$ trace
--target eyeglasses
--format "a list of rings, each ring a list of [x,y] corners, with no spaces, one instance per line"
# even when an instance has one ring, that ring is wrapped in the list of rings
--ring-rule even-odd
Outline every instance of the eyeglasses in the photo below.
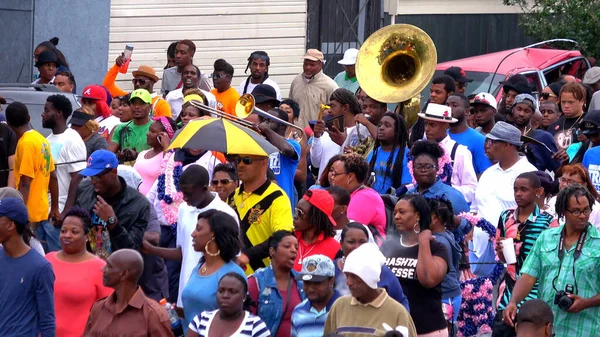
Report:
[[[561,178],[558,178],[559,183],[563,183],[568,185],[577,184],[584,184],[581,182],[570,179],[568,179],[563,177],[559,177]]]
[[[544,99],[545,100],[549,99],[549,97],[557,97],[557,96],[551,93],[542,92],[541,94],[540,92],[540,99]]]
[[[305,213],[302,209],[298,208],[295,208],[294,211],[294,218],[298,218],[297,219],[302,217],[306,214]]]
[[[222,185],[228,185],[234,181],[230,179],[216,179],[211,181],[211,185],[214,186],[218,185],[220,183]]]
[[[574,216],[577,217],[583,214],[583,215],[588,216],[591,214],[591,208],[587,208],[582,211],[583,210],[570,210],[568,209],[566,210]]]
[[[415,170],[422,171],[428,171],[434,169],[434,168],[437,169],[438,167],[437,165],[429,164],[420,165],[422,164],[417,164],[413,166],[414,171]]]
[[[149,80],[141,78],[134,78],[132,81],[132,82],[135,86],[138,82],[141,85],[145,85],[145,84],[150,81]]]
[[[345,175],[349,173],[346,172],[340,172],[342,173],[335,172],[332,168],[329,173],[334,177],[342,175]]]

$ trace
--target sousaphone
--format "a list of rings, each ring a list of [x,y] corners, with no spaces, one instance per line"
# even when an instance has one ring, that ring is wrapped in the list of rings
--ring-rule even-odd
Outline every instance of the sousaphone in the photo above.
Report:
[[[410,128],[417,120],[417,114],[420,110],[420,93],[430,82],[434,74],[437,63],[437,52],[434,44],[429,35],[419,28],[408,24],[397,24],[384,27],[375,32],[364,42],[359,51],[356,62],[356,76],[361,88],[369,96],[380,102],[391,103],[399,103],[398,113],[402,114]]]

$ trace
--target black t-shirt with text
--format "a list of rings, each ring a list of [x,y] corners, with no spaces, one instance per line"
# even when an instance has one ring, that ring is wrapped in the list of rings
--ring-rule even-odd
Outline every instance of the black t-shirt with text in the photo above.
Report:
[[[422,286],[417,278],[417,262],[419,245],[409,247],[402,245],[397,239],[387,241],[382,245],[381,250],[386,258],[386,265],[397,277],[408,299],[410,307],[410,313],[415,325],[418,334],[424,334],[447,328],[447,324],[442,309],[442,295],[441,282],[436,287],[429,289]],[[449,256],[446,247],[441,243],[433,239],[430,244],[431,246],[432,255],[440,257],[449,263]]]

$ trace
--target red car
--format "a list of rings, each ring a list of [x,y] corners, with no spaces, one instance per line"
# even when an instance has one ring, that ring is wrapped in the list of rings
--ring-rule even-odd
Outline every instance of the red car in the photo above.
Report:
[[[561,75],[566,74],[572,75],[578,78],[582,78],[584,73],[589,67],[589,61],[577,50],[564,50],[532,47],[548,43],[544,42],[530,46],[487,54],[437,64],[435,76],[443,75],[444,70],[452,66],[461,67],[466,73],[467,77],[474,80],[467,87],[465,94],[469,95],[481,92],[493,93],[499,102],[502,95],[502,89],[500,82],[515,74],[523,74],[529,79],[529,83],[533,93],[537,96],[548,84],[557,80]],[[422,93],[422,103],[429,99],[429,86]]]

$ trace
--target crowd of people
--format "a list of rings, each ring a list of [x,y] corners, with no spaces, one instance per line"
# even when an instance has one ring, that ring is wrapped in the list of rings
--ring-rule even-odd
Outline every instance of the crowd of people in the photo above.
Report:
[[[350,48],[339,63],[346,69],[332,79],[323,73],[324,55],[312,48],[303,56],[303,72],[293,80],[287,99],[269,73],[270,56],[262,50],[249,54],[247,69],[251,74],[235,87],[232,83],[234,68],[224,59],[216,60],[209,76],[193,64],[196,45],[188,39],[170,45],[159,93],[153,87],[161,80],[147,64],[132,72],[133,91],[127,93],[115,84],[126,55],[118,57],[101,84],[84,87],[79,108],[61,94],[48,96],[42,116],[42,126],[52,131],[47,138],[31,127],[28,107],[19,101],[9,104],[3,112],[6,122],[0,123],[0,302],[0,336],[180,336],[178,316],[186,336],[255,336],[260,337],[377,336],[595,336],[600,329],[600,278],[593,271],[600,266],[600,102],[600,67],[591,67],[580,80],[566,73],[536,95],[525,76],[513,75],[501,83],[502,95],[498,103],[493,93],[479,92],[464,96],[471,81],[463,69],[452,67],[431,80],[430,95],[414,125],[407,125],[406,117],[376,99],[377,88],[361,88],[354,67],[359,51]],[[271,153],[223,153],[210,148],[171,147],[196,121],[236,115],[236,103],[246,93],[253,94],[258,109],[245,120],[278,151]],[[63,93],[75,91],[75,79],[54,39],[38,45],[34,52],[39,75],[35,83],[56,85]],[[478,279],[495,283],[495,294],[476,294],[466,281]],[[492,325],[465,318],[491,312]],[[269,118],[266,114],[296,125],[293,129]]]

